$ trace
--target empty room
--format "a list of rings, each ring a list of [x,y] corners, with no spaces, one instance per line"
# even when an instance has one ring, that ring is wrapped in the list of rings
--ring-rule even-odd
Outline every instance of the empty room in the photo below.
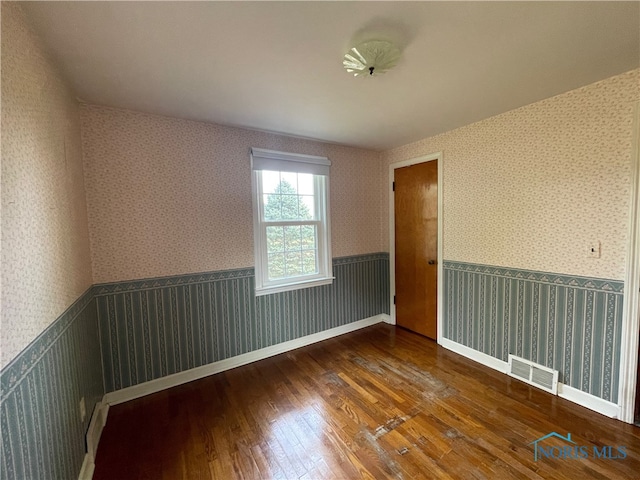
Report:
[[[640,479],[640,305],[640,2],[270,2],[65,2],[1,2],[1,142],[0,479],[105,479]]]

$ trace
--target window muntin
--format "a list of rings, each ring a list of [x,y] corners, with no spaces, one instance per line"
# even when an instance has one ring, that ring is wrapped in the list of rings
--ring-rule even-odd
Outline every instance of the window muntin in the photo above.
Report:
[[[328,159],[320,157],[301,156],[257,149],[252,149],[252,162],[254,178],[254,235],[256,259],[256,295],[329,283],[332,279],[329,234],[328,201]],[[314,164],[316,160],[323,163]]]

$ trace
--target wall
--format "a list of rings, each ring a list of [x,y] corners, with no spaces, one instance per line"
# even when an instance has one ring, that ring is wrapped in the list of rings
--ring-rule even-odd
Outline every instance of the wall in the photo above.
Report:
[[[531,360],[559,371],[559,379],[562,383],[613,403],[617,403],[622,321],[623,281],[616,281],[448,261],[444,265],[443,335],[446,338],[507,362],[509,353]]]
[[[9,479],[44,478],[77,478],[85,451],[84,436],[90,418],[80,419],[78,401],[84,396],[89,415],[104,392],[98,339],[95,300],[89,289],[91,281],[88,233],[83,178],[78,106],[70,91],[31,30],[18,3],[2,2],[1,128],[2,132],[2,271],[1,316],[0,429],[2,440],[0,455],[0,477]]]
[[[85,437],[91,415],[97,402],[101,400],[104,394],[102,366],[97,332],[96,301],[89,289],[9,365],[3,370],[0,379],[0,430],[2,438],[2,449],[0,453],[0,477],[4,479],[74,479],[78,477],[86,450]],[[80,416],[79,401],[83,396],[85,401],[87,415],[83,421]]]
[[[559,370],[559,381],[611,402],[616,403],[622,319],[622,281],[624,277],[629,204],[633,106],[640,97],[640,70],[636,70],[381,154],[383,175],[392,163],[436,152],[443,152],[444,239],[444,337],[505,361],[510,352]],[[602,242],[601,258],[587,258],[587,246],[594,241]],[[385,187],[384,220],[388,219],[388,191]],[[388,239],[388,222],[383,222],[384,238]]]
[[[240,268],[253,266],[253,233],[249,149],[255,147],[330,157],[331,162],[331,193],[332,255],[338,257],[382,251],[379,153],[266,133],[96,106],[82,106],[82,129],[94,282],[99,283]]]
[[[3,478],[74,478],[82,461],[88,418],[79,420],[78,398],[85,397],[89,414],[104,392],[102,362],[107,390],[117,389],[388,311],[388,262],[385,254],[368,255],[388,248],[386,169],[389,163],[437,151],[445,152],[445,245],[447,296],[445,337],[502,358],[508,350],[558,367],[567,383],[615,403],[620,283],[598,279],[622,279],[627,206],[632,101],[638,98],[638,70],[383,154],[265,133],[94,106],[82,106],[80,123],[76,101],[28,26],[19,5],[2,2],[2,328],[0,429],[3,437],[0,464]],[[331,177],[332,241],[336,279],[334,285],[255,299],[251,268],[253,261],[249,152],[251,146],[327,156],[333,161]],[[587,261],[583,250],[593,239],[603,241],[602,259]],[[562,286],[545,289],[549,282],[539,271],[565,273]],[[511,266],[498,274],[486,265]]]
[[[379,153],[266,133],[109,108],[86,105],[82,107],[82,131],[94,281],[98,284],[96,290],[106,389],[113,391],[383,313],[388,313],[388,255],[379,253],[382,245]],[[329,157],[332,163],[330,178],[331,231],[335,281],[333,285],[255,298],[254,288],[253,229],[249,148],[256,147]]]
[[[90,260],[78,112],[78,105],[63,79],[30,30],[19,5],[2,2],[2,134],[2,316],[1,365],[5,366],[84,292],[91,284]]]
[[[383,169],[386,176],[390,163],[442,151],[444,156],[444,257],[448,260],[620,280],[624,279],[624,265],[629,207],[633,101],[640,99],[640,70],[636,70],[493,117],[477,123],[383,153]],[[586,258],[586,247],[594,240],[603,242],[601,259]],[[388,187],[384,182],[383,217],[384,239],[388,242]]]
[[[388,254],[378,254],[334,258],[333,266],[334,284],[256,297],[254,272],[252,268],[220,271],[204,274],[180,276],[131,282],[121,282],[100,285],[95,288],[100,328],[106,392],[113,391],[246,353],[385,313],[389,314]]]

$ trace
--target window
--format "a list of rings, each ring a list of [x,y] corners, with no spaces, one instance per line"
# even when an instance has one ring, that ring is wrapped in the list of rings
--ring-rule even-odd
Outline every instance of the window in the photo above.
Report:
[[[251,154],[253,182],[254,237],[256,280],[256,295],[260,295],[331,283],[333,279],[331,266],[329,204],[329,174],[330,162],[327,158],[287,153],[253,148]]]

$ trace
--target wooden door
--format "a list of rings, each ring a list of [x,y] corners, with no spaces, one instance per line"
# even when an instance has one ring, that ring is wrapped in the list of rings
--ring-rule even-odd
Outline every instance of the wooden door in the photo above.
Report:
[[[395,254],[396,324],[433,339],[437,340],[437,276],[438,188],[438,166],[436,160],[405,167],[394,170]]]

